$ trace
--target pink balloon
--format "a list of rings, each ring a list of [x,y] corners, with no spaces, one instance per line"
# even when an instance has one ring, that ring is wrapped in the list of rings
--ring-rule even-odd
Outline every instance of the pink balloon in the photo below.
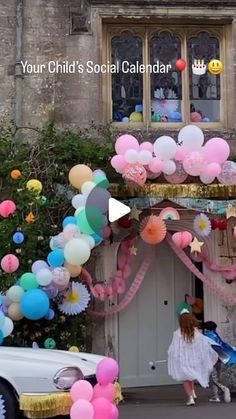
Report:
[[[153,173],[160,173],[158,172],[162,171],[163,164],[161,160],[159,159],[161,158],[155,157],[154,157],[150,163],[148,167],[149,167],[149,170]]]
[[[186,172],[187,173],[192,176],[199,176],[204,168],[205,164],[204,158],[203,157],[199,152],[195,151],[188,153],[183,162],[183,167]]]
[[[124,172],[123,177],[125,180],[125,181],[134,185],[143,186],[145,183],[147,179],[147,174],[146,170],[143,165],[142,165],[138,163],[134,164],[128,164],[125,169]]]
[[[0,215],[5,218],[7,218],[16,211],[16,207],[15,203],[11,200],[4,200],[0,205]]]
[[[15,272],[18,269],[19,265],[19,259],[13,254],[8,254],[4,256],[1,261],[1,267],[4,272],[11,273]]]
[[[140,152],[141,150],[150,151],[152,154],[153,152],[153,144],[149,142],[144,142],[140,144]]]
[[[203,172],[205,174],[214,177],[212,176],[216,177],[220,175],[221,171],[221,166],[217,163],[212,163],[208,164],[206,168]]]
[[[186,156],[187,155],[189,151],[183,146],[178,145],[177,148],[176,155],[175,153],[174,159],[178,161],[183,161]]]
[[[99,384],[104,385],[109,384],[107,383],[112,383],[115,381],[119,374],[119,367],[117,361],[112,358],[104,358],[98,365],[96,373],[97,380]]]
[[[228,144],[225,140],[221,138],[217,137],[213,138],[208,141],[207,142],[203,148],[203,155],[205,159],[208,163],[221,163],[225,162],[228,158],[230,154],[230,148]]]
[[[94,410],[94,415],[93,419],[109,419],[111,418],[112,410],[112,403],[107,400],[106,398],[101,398],[101,397],[93,400],[92,403]],[[83,418],[82,416],[81,419]]]
[[[131,135],[127,134],[125,134],[116,139],[115,148],[117,154],[125,155],[123,154],[125,154],[127,150],[132,149],[139,151],[139,143],[137,139]]]
[[[92,404],[87,400],[77,400],[72,406],[70,412],[70,418],[73,419],[94,419],[94,408]]]
[[[177,184],[182,183],[187,179],[188,175],[184,170],[182,161],[176,161],[176,170],[174,174],[172,175],[164,175],[164,176],[168,183]]]
[[[110,383],[106,385],[100,385],[99,383],[95,385],[94,390],[93,396],[93,400],[97,398],[104,398],[108,400],[112,403],[114,402],[116,395],[116,390],[114,384]]]
[[[112,157],[111,162],[112,167],[120,173],[122,173],[122,172],[127,164],[127,163],[123,155],[114,155],[116,156]]]
[[[74,402],[75,402],[82,399],[83,400],[91,401],[93,396],[93,388],[91,384],[88,381],[84,380],[80,380],[76,382],[75,382],[71,388],[70,391],[70,395],[73,401]]]
[[[173,242],[180,248],[183,249],[188,246],[192,241],[193,238],[191,233],[187,231],[183,231],[185,232],[178,232],[173,234],[172,237]]]
[[[221,170],[221,174],[217,177],[220,183],[227,185],[232,185],[236,184],[236,163],[232,161],[225,161],[227,162],[223,163]]]
[[[112,407],[112,412],[110,418],[111,419],[118,419],[119,417],[119,411],[117,407],[113,404]]]

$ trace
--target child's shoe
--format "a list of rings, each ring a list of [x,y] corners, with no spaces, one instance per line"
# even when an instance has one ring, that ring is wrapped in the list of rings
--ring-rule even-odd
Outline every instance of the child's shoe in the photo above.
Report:
[[[186,404],[187,406],[191,406],[195,405],[195,401],[193,396],[189,396],[188,400]]]
[[[208,400],[210,401],[208,402],[220,403],[221,401],[219,397],[220,396],[214,396]]]

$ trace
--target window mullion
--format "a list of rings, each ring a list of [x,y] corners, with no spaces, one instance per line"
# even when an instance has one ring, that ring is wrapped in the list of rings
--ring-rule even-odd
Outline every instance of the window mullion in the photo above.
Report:
[[[185,71],[182,72],[182,107],[183,107],[182,111],[182,115],[183,123],[186,124],[190,123],[190,105],[189,78],[189,61],[188,57],[187,40],[186,34],[185,33],[183,38],[182,45],[182,57],[186,62],[187,63]]]
[[[150,88],[150,75],[146,70],[143,74],[143,120],[146,128],[147,130],[150,124],[150,111],[151,107]],[[149,45],[149,40],[148,31],[146,28],[143,44],[143,62],[146,68],[147,64],[151,63],[150,62]]]

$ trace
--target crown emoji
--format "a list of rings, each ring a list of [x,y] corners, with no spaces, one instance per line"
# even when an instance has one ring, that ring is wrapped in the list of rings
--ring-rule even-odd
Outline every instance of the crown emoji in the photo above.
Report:
[[[192,67],[192,71],[194,75],[204,75],[206,73],[207,67],[205,64],[203,58],[202,60],[198,59],[195,59],[193,64]]]

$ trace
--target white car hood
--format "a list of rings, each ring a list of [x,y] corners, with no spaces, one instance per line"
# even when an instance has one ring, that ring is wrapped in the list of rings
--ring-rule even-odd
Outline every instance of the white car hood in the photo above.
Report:
[[[43,365],[47,364],[58,369],[70,366],[75,366],[80,368],[84,376],[93,375],[95,374],[98,363],[104,358],[103,356],[84,353],[77,353],[66,351],[54,350],[40,349],[26,348],[4,347],[0,347],[0,359],[3,366],[5,361],[10,361],[16,368],[18,363],[27,363],[28,366],[42,363]]]

